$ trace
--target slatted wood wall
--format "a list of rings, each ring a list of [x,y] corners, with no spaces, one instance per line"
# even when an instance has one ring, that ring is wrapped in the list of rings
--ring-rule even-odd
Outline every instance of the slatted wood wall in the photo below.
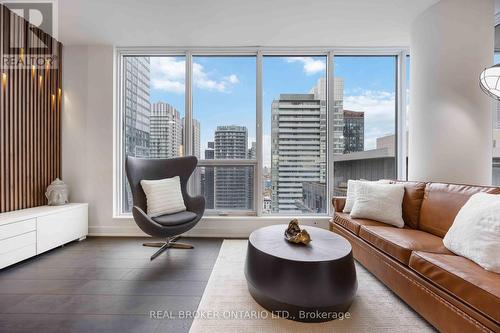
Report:
[[[43,205],[47,202],[44,194],[47,186],[61,174],[61,104],[62,44],[47,34],[33,27],[29,23],[0,4],[1,20],[0,58],[2,62],[0,69],[0,81],[1,91],[0,104],[1,108],[0,121],[0,212],[4,212]],[[8,59],[20,62],[16,65],[7,62]],[[42,58],[52,60],[45,63],[40,62]],[[30,38],[34,31],[39,38]],[[36,48],[29,44],[31,40],[36,44]],[[42,50],[43,43],[49,47]],[[11,49],[15,44],[17,51]]]

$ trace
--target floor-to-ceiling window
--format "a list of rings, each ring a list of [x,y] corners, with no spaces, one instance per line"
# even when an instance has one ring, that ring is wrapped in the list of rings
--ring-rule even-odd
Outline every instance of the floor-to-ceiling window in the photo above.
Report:
[[[169,55],[160,54],[155,50],[137,55],[134,50],[118,49],[117,154],[115,215],[129,214],[132,202],[123,168],[126,155],[150,158],[169,158],[190,154],[198,157],[199,165],[190,180],[190,193],[205,195],[207,215],[299,215],[328,214],[331,195],[345,195],[347,179],[367,179],[396,178],[398,157],[396,127],[398,108],[395,96],[406,96],[406,92],[398,91],[398,66],[406,66],[406,59],[401,59],[402,51],[393,51],[347,55],[326,49],[283,52],[243,48],[235,50],[198,51],[194,50],[176,50]]]
[[[327,173],[326,157],[327,133],[327,111],[326,90],[327,56],[265,56],[263,60],[263,149],[264,153],[263,192],[263,214],[285,214],[289,215],[317,213],[326,213]],[[333,145],[336,145],[342,134],[334,129]]]
[[[216,214],[238,214],[245,213],[250,214],[255,212],[254,199],[254,188],[256,157],[256,56],[194,56],[192,61],[193,141],[193,154],[200,159],[199,166],[192,180],[193,192],[203,194],[206,200],[206,208],[209,213]]]
[[[185,58],[181,56],[124,56],[122,64],[122,96],[121,101],[122,156],[132,156],[146,158],[171,158],[183,155],[183,140],[182,133],[184,124],[185,104]],[[129,185],[124,173],[122,173],[119,182],[122,189],[121,211],[127,213],[131,211],[132,203],[132,198]]]
[[[396,142],[396,68],[397,60],[396,56],[343,56],[335,56],[334,63],[335,80],[334,85],[335,106],[339,109],[334,113],[337,118],[334,124],[338,129],[342,138],[334,148],[333,154],[334,168],[334,194],[339,195],[345,195],[347,187],[347,180],[352,179],[364,179],[368,180],[391,179],[396,178]]]

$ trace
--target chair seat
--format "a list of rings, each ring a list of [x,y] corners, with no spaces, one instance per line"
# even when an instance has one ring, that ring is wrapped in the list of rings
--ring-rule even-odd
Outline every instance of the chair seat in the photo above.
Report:
[[[198,216],[194,213],[189,211],[183,211],[176,213],[163,215],[152,218],[154,221],[161,225],[166,226],[174,226],[186,223],[192,221]]]

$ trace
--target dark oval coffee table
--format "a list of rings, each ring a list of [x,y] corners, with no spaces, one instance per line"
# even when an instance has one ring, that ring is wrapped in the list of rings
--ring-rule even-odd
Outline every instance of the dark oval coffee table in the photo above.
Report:
[[[348,311],[357,290],[356,274],[351,247],[348,241],[342,237],[327,230],[306,226],[312,240],[308,246],[288,243],[283,236],[287,225],[275,225],[262,228],[253,232],[249,238],[245,267],[245,273],[250,294],[262,306],[275,314],[288,319],[305,322],[322,322],[338,318]]]

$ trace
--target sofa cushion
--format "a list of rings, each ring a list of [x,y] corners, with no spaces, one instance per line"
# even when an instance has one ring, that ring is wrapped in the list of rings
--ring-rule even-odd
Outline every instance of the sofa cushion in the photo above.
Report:
[[[396,181],[393,183],[399,183],[404,185],[405,191],[403,199],[402,208],[403,219],[406,225],[413,229],[417,229],[418,227],[420,215],[420,211],[425,191],[426,183],[424,182],[406,182]]]
[[[500,322],[500,274],[496,274],[485,270],[473,262],[461,256],[430,253],[418,251],[411,254],[409,267],[438,286],[452,294],[463,302],[478,310],[498,323]]]
[[[452,253],[445,248],[440,237],[422,231],[407,228],[403,229],[390,226],[362,226],[359,231],[359,236],[366,241],[385,253],[404,264],[408,265],[412,251],[423,251],[435,253],[450,254]]]
[[[340,225],[354,234],[357,235],[359,234],[360,226],[382,226],[387,225],[377,221],[366,219],[354,219],[350,217],[348,213],[335,212],[333,223]]]
[[[420,212],[419,229],[425,231],[429,232],[442,238],[451,226],[458,212],[461,208],[473,194],[481,192],[496,194],[500,194],[500,188],[496,187],[487,187],[451,184],[437,183],[428,183],[426,187],[421,209]]]
[[[172,214],[167,214],[152,218],[154,221],[164,226],[173,226],[183,224],[192,221],[198,216],[194,213],[189,211],[182,211],[184,212],[180,212]]]

